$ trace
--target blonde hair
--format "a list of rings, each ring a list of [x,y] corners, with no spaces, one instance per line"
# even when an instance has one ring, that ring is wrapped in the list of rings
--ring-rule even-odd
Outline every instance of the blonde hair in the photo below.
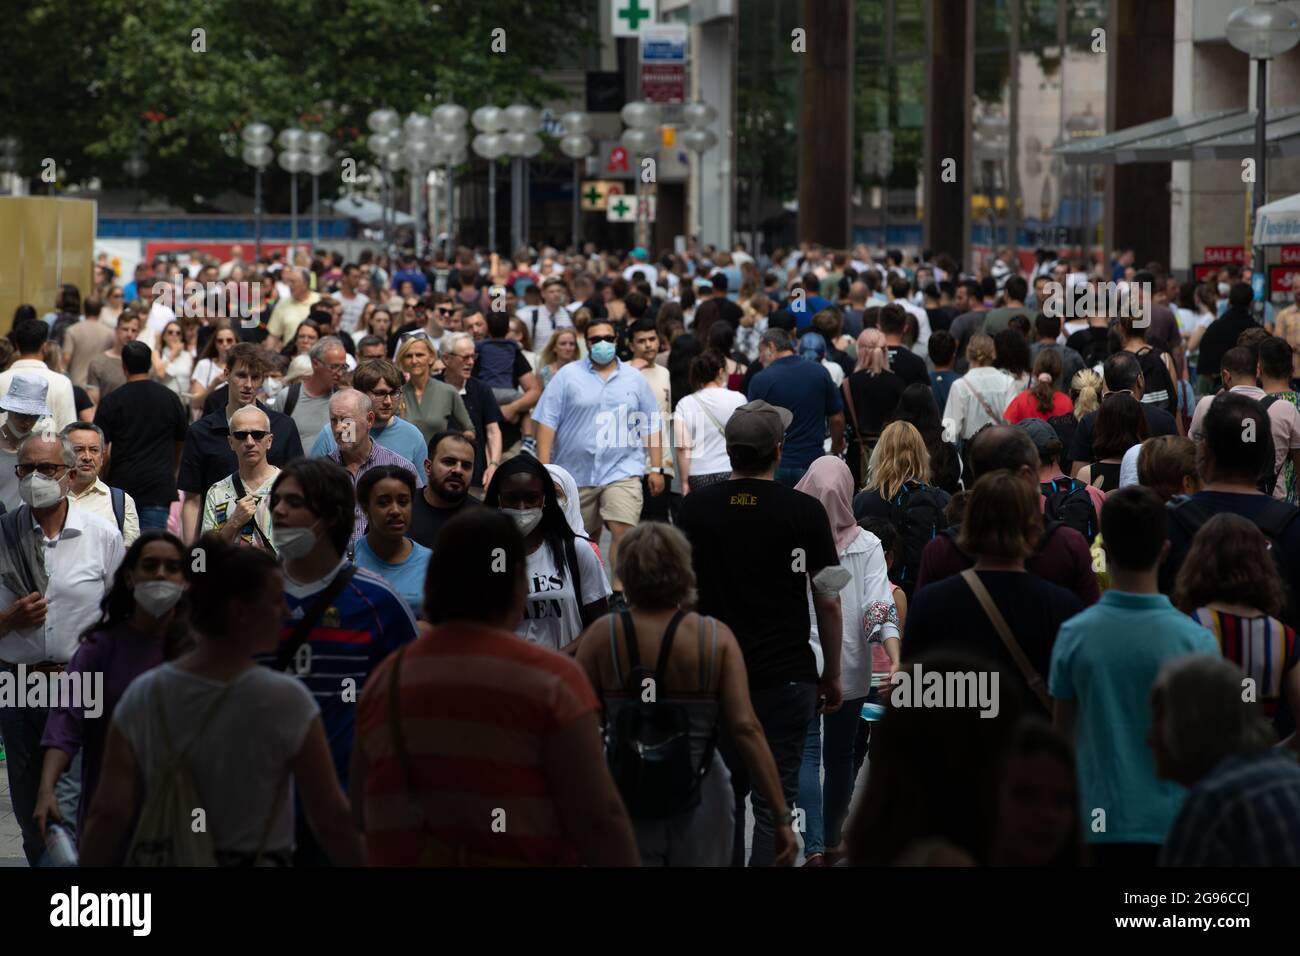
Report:
[[[621,539],[617,554],[616,573],[623,584],[625,595],[632,606],[644,609],[660,609],[692,606],[696,599],[696,579],[693,571],[691,546],[683,533],[671,525],[661,522],[645,522],[635,526]]]
[[[858,360],[854,371],[867,371],[869,375],[874,376],[888,369],[888,356],[884,333],[878,329],[868,328],[861,332],[856,342]]]
[[[990,365],[996,360],[996,350],[993,338],[987,335],[980,333],[972,336],[968,344],[966,354],[972,367],[982,367]]]
[[[929,454],[920,432],[909,422],[897,421],[888,425],[883,431],[870,457],[866,489],[878,491],[883,498],[890,499],[897,495],[908,481],[927,482],[929,475]]]
[[[546,367],[553,363],[560,364],[556,352],[556,348],[559,338],[564,335],[571,335],[574,339],[575,346],[574,361],[580,353],[579,342],[580,337],[576,329],[569,327],[563,327],[554,330],[541,352],[538,361],[539,367]]]
[[[1090,413],[1099,409],[1103,382],[1102,377],[1092,369],[1083,369],[1076,373],[1071,380],[1070,387],[1071,394],[1074,404],[1074,417],[1078,420]]]

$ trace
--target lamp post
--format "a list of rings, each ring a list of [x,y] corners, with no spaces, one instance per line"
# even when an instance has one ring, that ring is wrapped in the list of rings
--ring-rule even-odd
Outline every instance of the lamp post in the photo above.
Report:
[[[513,157],[512,168],[512,256],[526,244],[528,237],[527,214],[527,188],[528,160],[541,152],[543,145],[537,133],[541,126],[541,117],[537,109],[527,104],[517,103],[504,109],[506,152]]]
[[[21,141],[13,135],[0,136],[0,173],[13,174],[17,172],[20,164]],[[6,192],[16,193],[16,186],[6,190]]]
[[[634,178],[637,213],[635,232],[636,245],[648,248],[646,235],[647,231],[641,198],[642,187],[641,158],[658,151],[661,141],[660,127],[662,112],[660,104],[644,101],[633,101],[624,105],[620,115],[626,127],[621,136],[621,143],[637,161]]]
[[[367,125],[373,135],[369,138],[367,146],[378,161],[381,170],[387,168],[385,158],[394,150],[400,138],[399,130],[402,118],[394,110],[382,108],[372,111],[367,118]],[[391,238],[388,220],[390,200],[386,198],[390,192],[387,179],[381,171],[381,199],[383,206],[381,225],[381,232],[386,251]]]
[[[1230,44],[1256,61],[1255,177],[1252,206],[1252,228],[1257,224],[1259,208],[1264,204],[1266,192],[1266,160],[1267,61],[1293,48],[1300,39],[1300,20],[1293,11],[1273,0],[1258,0],[1254,5],[1238,8],[1229,17],[1226,24],[1226,35]],[[1267,292],[1266,249],[1256,241],[1252,262],[1256,301],[1261,311]]]
[[[407,117],[404,126],[404,138],[403,149],[407,169],[411,175],[411,208],[414,221],[414,247],[416,256],[422,256],[424,249],[424,230],[428,222],[428,216],[423,214],[424,185],[429,168],[436,158],[436,151],[433,139],[435,121],[425,114],[413,113]]]
[[[136,195],[136,209],[139,210],[141,203],[141,196],[139,186],[139,179],[149,170],[149,165],[139,150],[133,150],[128,156],[123,165],[124,172],[132,178]]]
[[[275,135],[269,126],[258,121],[245,126],[241,133],[241,137],[245,145],[242,152],[242,160],[255,169],[255,186],[254,205],[255,227],[255,258],[260,261],[263,211],[262,204],[262,174],[274,157],[274,153],[269,144]]]
[[[580,236],[581,191],[580,180],[580,169],[583,159],[592,153],[593,143],[587,133],[590,127],[590,118],[583,112],[574,111],[563,114],[561,121],[566,134],[561,140],[560,149],[567,156],[574,160],[573,168],[572,240],[575,251],[581,249]]]
[[[704,153],[714,148],[718,142],[718,136],[709,128],[717,118],[717,111],[710,103],[695,101],[683,107],[683,116],[689,127],[679,138],[682,145],[696,155],[697,159],[695,167],[696,177],[692,219],[696,220],[699,214],[699,190],[703,189],[699,180],[699,167],[698,159]],[[693,220],[691,229],[693,233],[698,231]]]
[[[318,247],[319,194],[319,176],[328,171],[332,164],[332,158],[326,154],[330,144],[328,135],[320,131],[314,131],[304,134],[303,141],[305,152],[303,168],[312,178],[312,203],[311,242],[313,251]]]
[[[303,149],[306,135],[300,128],[292,127],[281,131],[276,141],[282,150],[278,157],[278,163],[291,177],[291,232],[289,257],[289,264],[293,265],[297,255],[298,229],[298,200],[297,175],[306,169],[306,154]]]
[[[438,105],[433,111],[434,133],[434,143],[439,159],[445,164],[447,181],[447,251],[449,258],[455,245],[457,224],[455,193],[454,167],[467,160],[466,149],[469,142],[469,136],[466,128],[469,121],[468,111],[462,106],[452,103]]]
[[[488,161],[489,190],[489,248],[492,253],[497,253],[496,187],[497,159],[506,153],[504,111],[494,106],[484,106],[474,111],[471,118],[474,128],[480,132],[471,143],[474,153]]]

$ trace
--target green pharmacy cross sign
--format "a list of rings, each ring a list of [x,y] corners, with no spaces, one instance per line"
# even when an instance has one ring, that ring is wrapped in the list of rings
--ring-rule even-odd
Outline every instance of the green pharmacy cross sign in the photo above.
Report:
[[[620,198],[612,207],[618,216],[625,216],[630,210],[630,208],[624,199]]]
[[[583,198],[591,205],[595,205],[602,197],[604,195],[593,186],[589,188],[587,192],[583,194]]]
[[[642,20],[652,18],[653,13],[640,5],[639,0],[630,0],[627,4],[617,9],[616,16],[626,21],[629,29],[634,31],[638,29]]]

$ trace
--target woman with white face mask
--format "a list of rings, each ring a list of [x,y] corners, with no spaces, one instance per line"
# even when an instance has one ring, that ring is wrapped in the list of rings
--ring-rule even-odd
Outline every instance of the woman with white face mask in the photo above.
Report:
[[[525,640],[570,653],[577,649],[574,642],[586,626],[606,613],[611,591],[603,565],[586,538],[577,534],[569,523],[557,497],[555,476],[533,457],[522,454],[504,463],[496,472],[485,493],[484,503],[510,516],[524,535],[528,556],[526,605],[516,633]]]
[[[100,620],[87,629],[66,670],[70,675],[93,674],[92,691],[82,698],[83,708],[60,707],[50,712],[42,740],[45,751],[40,786],[34,816],[42,831],[51,823],[75,824],[79,833],[99,780],[112,715],[126,688],[137,676],[180,654],[188,642],[188,611],[185,595],[189,586],[190,560],[180,540],[166,531],[146,529],[128,550],[103,601]],[[81,752],[81,794],[77,821],[63,821],[55,793],[55,782]]]

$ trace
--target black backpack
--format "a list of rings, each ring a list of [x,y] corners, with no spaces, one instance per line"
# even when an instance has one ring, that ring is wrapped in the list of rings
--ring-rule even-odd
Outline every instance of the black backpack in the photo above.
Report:
[[[692,809],[700,803],[700,782],[711,766],[716,738],[716,726],[700,765],[696,768],[691,756],[690,715],[685,705],[667,702],[666,670],[675,634],[686,612],[678,611],[672,618],[665,633],[654,671],[642,667],[633,621],[629,612],[621,611],[629,668],[623,687],[633,697],[606,725],[606,755],[612,776],[632,819],[664,819]],[[611,615],[611,653],[618,673],[617,633]],[[653,680],[653,700],[645,700],[643,683],[647,677]]]
[[[1045,498],[1044,515],[1046,519],[1058,522],[1079,532],[1090,546],[1098,532],[1098,516],[1085,484],[1077,479],[1062,477],[1040,484],[1041,491]]]
[[[1157,405],[1173,415],[1177,415],[1178,399],[1177,388],[1164,362],[1164,352],[1150,345],[1135,354],[1142,372],[1145,386],[1144,391],[1143,402]]]
[[[904,486],[889,503],[890,511],[889,519],[898,530],[900,535],[897,563],[898,584],[910,598],[919,574],[922,553],[926,545],[949,524],[945,516],[946,496],[938,489],[922,484]]]

